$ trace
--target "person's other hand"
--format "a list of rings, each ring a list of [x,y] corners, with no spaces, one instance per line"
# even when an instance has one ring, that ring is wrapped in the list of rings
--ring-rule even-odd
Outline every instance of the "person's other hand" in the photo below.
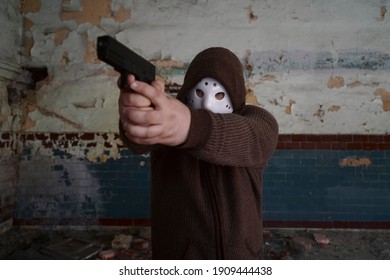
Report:
[[[121,93],[119,99],[119,111],[121,123],[127,137],[135,143],[148,145],[155,144],[162,144],[172,146],[180,145],[187,140],[191,119],[190,111],[186,105],[164,92],[164,82],[157,80],[150,85],[144,82],[136,81],[133,75],[129,75],[128,82],[130,90],[121,89]]]

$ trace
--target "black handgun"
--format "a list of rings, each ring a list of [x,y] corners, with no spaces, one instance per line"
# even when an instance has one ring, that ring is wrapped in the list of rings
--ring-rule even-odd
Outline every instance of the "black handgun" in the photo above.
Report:
[[[107,36],[101,36],[97,38],[97,55],[99,59],[108,64],[112,66],[115,70],[121,74],[120,83],[121,88],[128,88],[127,81],[127,77],[129,74],[133,74],[137,80],[145,82],[150,84],[151,82],[155,80],[155,66],[148,61],[131,50],[115,39],[110,36],[106,35]]]

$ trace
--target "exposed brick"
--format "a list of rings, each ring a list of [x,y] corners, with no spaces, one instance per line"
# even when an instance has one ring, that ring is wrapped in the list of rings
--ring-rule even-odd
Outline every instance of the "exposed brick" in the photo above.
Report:
[[[35,139],[38,140],[46,140],[50,137],[49,136],[43,133],[36,133],[35,135]]]
[[[8,133],[2,133],[1,138],[1,139],[6,140],[10,140],[11,138],[11,134],[7,132]]]
[[[91,142],[93,143],[87,143],[86,147],[88,148],[92,148],[97,147],[97,143],[95,142]]]
[[[73,133],[67,133],[66,135],[66,139],[69,140],[74,140],[79,138],[78,135],[79,134]]]
[[[73,141],[72,144],[73,147],[77,147],[79,145],[79,141]]]
[[[44,147],[48,149],[53,148],[53,142],[43,141],[42,144]]]
[[[83,140],[87,141],[94,140],[95,138],[95,133],[84,133],[80,135],[80,139]]]
[[[112,148],[113,147],[112,144],[108,142],[104,142],[104,147],[107,148]]]
[[[29,133],[25,135],[25,140],[27,141],[31,141],[35,140],[35,134],[31,133]]]
[[[59,140],[60,136],[60,134],[56,133],[50,133],[50,138],[52,141],[56,141]]]

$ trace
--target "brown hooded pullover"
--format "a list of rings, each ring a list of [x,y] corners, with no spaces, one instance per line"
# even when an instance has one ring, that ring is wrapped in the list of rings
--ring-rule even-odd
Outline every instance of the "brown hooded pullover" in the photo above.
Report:
[[[151,152],[152,176],[152,249],[154,259],[262,259],[262,180],[263,172],[276,147],[278,132],[277,122],[272,115],[260,107],[245,105],[245,85],[241,63],[233,53],[223,48],[209,48],[198,54],[191,63],[186,74],[183,86],[178,94],[177,98],[184,103],[187,94],[203,77],[211,77],[222,83],[226,89],[233,104],[233,114],[216,114],[202,109],[198,110],[191,109],[191,124],[187,141],[180,146],[170,147],[160,145],[148,146],[136,145],[126,138],[120,125],[123,142],[135,153]]]

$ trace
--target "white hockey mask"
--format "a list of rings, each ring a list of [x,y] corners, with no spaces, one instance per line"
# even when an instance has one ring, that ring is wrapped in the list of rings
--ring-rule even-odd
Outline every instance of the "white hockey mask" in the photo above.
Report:
[[[201,80],[190,92],[187,97],[186,100],[188,106],[197,109],[206,109],[214,113],[219,113],[224,114],[233,112],[233,108],[232,103],[228,94],[226,90],[223,85],[216,80],[210,77],[206,77]]]

